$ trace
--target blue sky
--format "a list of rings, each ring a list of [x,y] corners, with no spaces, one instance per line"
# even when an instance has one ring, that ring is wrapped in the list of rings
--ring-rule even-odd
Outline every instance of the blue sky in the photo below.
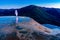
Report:
[[[35,5],[39,6],[48,7],[60,8],[60,0],[0,0],[0,8],[19,8],[29,5]]]

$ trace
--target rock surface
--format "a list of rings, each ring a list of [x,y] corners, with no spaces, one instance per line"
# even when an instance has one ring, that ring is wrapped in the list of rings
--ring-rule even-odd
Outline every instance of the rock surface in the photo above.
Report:
[[[5,24],[0,26],[2,26],[2,28],[0,27],[0,40],[60,40],[60,36],[59,36],[60,34],[52,35],[50,34],[53,31],[50,28],[48,28],[38,23],[32,19],[28,17],[19,17],[19,20],[18,21],[19,21],[18,25],[16,26],[16,24],[15,24],[15,17],[12,17],[12,18],[9,17],[5,17],[6,19],[4,19],[4,17],[2,17],[0,18],[0,24]],[[3,23],[1,23],[1,21],[3,21],[3,20],[8,20],[8,21],[4,21]],[[12,18],[13,18],[13,19]],[[9,20],[8,19],[9,19]],[[12,19],[12,20],[11,20]],[[6,24],[6,25],[5,25]],[[8,24],[8,25],[7,25]]]

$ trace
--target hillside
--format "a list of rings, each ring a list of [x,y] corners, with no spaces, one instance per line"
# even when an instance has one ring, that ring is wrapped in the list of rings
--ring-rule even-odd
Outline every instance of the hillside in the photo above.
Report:
[[[57,14],[58,12],[56,12],[55,10],[52,11],[53,13],[50,13],[51,11],[47,10],[50,9],[50,8],[47,9],[47,8],[44,8],[44,7],[39,7],[34,5],[30,5],[31,6],[23,7],[24,8],[18,9],[19,16],[27,16],[32,18],[38,22],[42,24],[54,24],[54,25],[57,25],[60,26],[60,22],[59,21],[60,21],[60,19],[57,17],[56,16],[59,16],[59,14],[58,14],[57,15],[55,14],[55,15],[53,15],[56,12]],[[48,11],[49,11],[49,12]],[[55,12],[54,11],[55,11]]]
[[[34,20],[42,24],[51,24],[60,26],[60,9],[54,8],[49,8],[41,7],[33,5],[31,5],[18,9],[0,9],[0,16],[15,16],[15,10],[17,10],[20,17],[21,16],[25,16],[33,18]]]
[[[0,9],[0,16],[15,16],[15,9]]]

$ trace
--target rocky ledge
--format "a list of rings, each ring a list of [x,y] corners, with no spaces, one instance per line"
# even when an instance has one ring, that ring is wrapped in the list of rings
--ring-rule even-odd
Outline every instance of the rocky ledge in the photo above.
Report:
[[[13,23],[9,25],[2,25],[4,26],[1,25],[3,28],[0,29],[0,40],[60,40],[60,35],[59,37],[60,34],[53,35],[49,33],[53,32],[52,31],[51,29],[44,26],[35,21],[31,18],[27,17],[19,17],[19,21],[17,27],[13,19],[11,20]],[[8,18],[10,18],[9,16]],[[0,20],[1,22],[1,18]],[[7,20],[7,19],[6,18],[6,20]]]

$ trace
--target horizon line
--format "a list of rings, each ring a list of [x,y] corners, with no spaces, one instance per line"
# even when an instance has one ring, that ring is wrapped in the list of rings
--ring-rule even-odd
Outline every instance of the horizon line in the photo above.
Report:
[[[22,8],[27,6],[31,6],[30,5],[27,5],[23,6],[14,6],[14,7],[12,6],[8,7],[9,6],[2,7],[1,5],[0,9],[17,9]],[[34,5],[36,6],[48,8],[59,8],[60,10],[60,6],[58,7],[48,6],[40,5]]]

